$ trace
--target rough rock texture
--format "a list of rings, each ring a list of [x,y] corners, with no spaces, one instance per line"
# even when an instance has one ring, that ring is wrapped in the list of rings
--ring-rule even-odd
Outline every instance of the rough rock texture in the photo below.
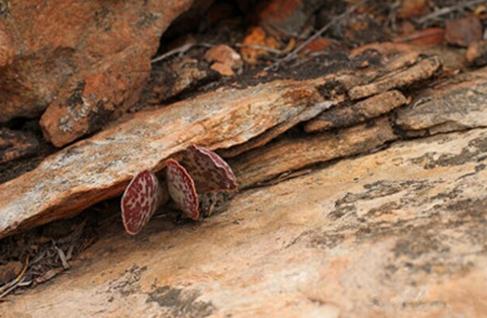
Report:
[[[228,89],[202,95],[192,100],[179,102],[161,109],[136,113],[133,118],[104,131],[93,137],[79,142],[56,153],[45,160],[34,170],[6,183],[0,185],[0,238],[17,230],[41,224],[77,213],[86,207],[104,199],[120,194],[133,175],[146,169],[156,171],[163,168],[165,159],[184,149],[191,144],[198,144],[213,149],[228,148],[245,142],[273,128],[294,120],[301,113],[317,108],[321,110],[326,103],[318,88],[325,84],[325,79],[303,81],[277,81],[245,89]]]
[[[441,64],[437,57],[432,57],[422,60],[412,67],[408,67],[407,69],[393,73],[389,73],[384,76],[374,80],[372,83],[352,88],[349,92],[349,97],[353,100],[359,99],[384,92],[391,89],[404,87],[416,82],[427,79],[434,75],[436,71],[440,68]]]
[[[68,316],[74,312],[81,317],[105,316],[238,317],[486,317],[487,239],[485,228],[487,221],[487,129],[475,129],[468,132],[446,134],[396,144],[388,149],[374,154],[341,161],[322,170],[269,187],[244,192],[237,195],[226,212],[208,219],[201,225],[191,224],[176,227],[160,219],[155,219],[139,237],[131,238],[123,233],[121,223],[104,230],[102,239],[89,249],[67,274],[47,285],[10,298],[9,302],[0,303],[0,310],[5,317],[24,317]]]
[[[368,119],[374,118],[387,113],[394,109],[407,103],[408,101],[406,97],[400,92],[396,90],[392,90],[381,94],[376,95],[351,105],[340,105],[322,113],[317,117],[311,120],[305,124],[304,128],[306,132],[316,132],[328,130],[335,128],[348,127],[365,121]]]
[[[389,124],[388,120],[383,118],[373,124],[363,125],[331,133],[299,138],[285,138],[267,147],[257,149],[241,156],[231,162],[241,189],[270,179],[281,174],[291,172],[314,164],[370,151],[375,149],[397,138]]]
[[[407,133],[414,135],[427,133],[432,134],[469,128],[482,126],[487,128],[487,68],[484,68],[467,74],[458,76],[445,84],[427,90],[408,106],[397,111],[397,116],[396,123],[401,129],[409,131]]]
[[[189,8],[192,1],[114,1],[110,2],[97,0],[77,1],[56,0],[52,1],[8,1],[8,5],[0,17],[0,94],[2,98],[0,105],[0,123],[15,117],[36,117],[49,108],[42,121],[46,135],[54,144],[59,146],[70,142],[86,132],[90,132],[100,127],[100,118],[117,112],[133,103],[140,88],[149,75],[151,57],[158,48],[160,35],[177,16]]]

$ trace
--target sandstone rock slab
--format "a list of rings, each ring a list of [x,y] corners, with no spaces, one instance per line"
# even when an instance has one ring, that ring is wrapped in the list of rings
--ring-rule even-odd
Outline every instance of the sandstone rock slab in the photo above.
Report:
[[[15,179],[0,185],[0,237],[27,228],[78,213],[85,208],[107,198],[118,195],[134,174],[146,169],[157,171],[163,168],[165,159],[184,149],[191,144],[198,144],[213,149],[228,148],[245,142],[275,127],[283,124],[308,109],[321,108],[325,101],[317,88],[325,82],[324,78],[306,81],[277,81],[244,89],[228,89],[202,95],[187,101],[182,101],[160,109],[137,113],[130,119],[92,137],[84,140],[62,150],[44,160],[37,168]]]
[[[309,133],[318,132],[337,128],[353,126],[354,125],[390,112],[392,110],[407,103],[408,99],[400,92],[396,90],[392,90],[368,98],[351,105],[339,105],[329,110],[324,112],[306,123],[304,127],[304,130]]]
[[[57,278],[49,284],[17,296],[11,296],[8,302],[0,303],[0,311],[7,317],[23,317],[66,316],[76,312],[79,317],[108,316],[229,317],[456,317],[460,316],[479,317],[487,315],[485,304],[487,272],[486,236],[485,225],[487,221],[487,175],[486,162],[487,129],[476,129],[468,132],[456,133],[398,143],[384,151],[339,162],[326,168],[273,186],[251,190],[237,195],[226,212],[208,219],[201,225],[174,226],[160,219],[153,220],[141,236],[133,238],[123,234],[120,222],[104,229],[101,240],[84,253],[67,274]]]
[[[419,96],[409,105],[404,108],[397,111],[396,124],[408,134],[415,135],[433,134],[478,127],[487,127],[487,68],[482,68],[477,71],[458,76],[451,81],[427,90]]]
[[[281,174],[291,172],[315,164],[371,151],[398,138],[394,133],[387,119],[383,118],[374,123],[341,130],[336,133],[328,133],[298,138],[284,138],[264,148],[259,148],[244,154],[230,162],[242,188],[266,181]]]

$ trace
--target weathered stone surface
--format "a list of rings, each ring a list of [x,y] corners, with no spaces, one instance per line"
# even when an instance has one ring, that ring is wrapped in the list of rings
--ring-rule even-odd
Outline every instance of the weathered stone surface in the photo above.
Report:
[[[429,133],[430,134],[459,130],[470,128],[487,126],[487,67],[465,75],[457,76],[450,84],[442,85],[427,90],[408,106],[397,111],[396,124],[407,133],[414,135]]]
[[[35,154],[39,147],[39,143],[37,139],[31,134],[20,131],[16,131],[6,128],[0,127],[0,164],[6,163],[6,162],[25,157],[31,155]]]
[[[124,234],[120,222],[103,229],[101,240],[84,253],[68,272],[47,285],[18,296],[10,296],[8,302],[0,303],[0,310],[5,317],[25,317],[68,316],[75,312],[80,317],[106,316],[123,317],[143,316],[198,317],[486,317],[487,239],[485,228],[487,220],[487,163],[486,154],[487,130],[476,130],[399,143],[384,151],[339,162],[322,170],[272,186],[239,193],[226,212],[208,219],[201,225],[174,226],[160,219],[154,219],[140,236],[133,238]]]
[[[375,80],[371,83],[353,88],[349,91],[349,97],[354,100],[377,94],[395,88],[399,88],[407,86],[419,81],[427,79],[433,76],[440,67],[442,65],[437,57],[429,57],[418,62],[418,63],[411,67],[406,68],[405,70],[394,73],[388,74]]]
[[[0,19],[0,94],[2,98],[0,105],[0,123],[17,116],[36,117],[47,107],[52,108],[47,116],[56,118],[44,119],[45,132],[58,146],[72,141],[85,131],[93,131],[93,123],[87,127],[86,117],[98,117],[97,114],[114,113],[119,107],[123,108],[133,101],[141,86],[149,75],[149,62],[159,45],[159,37],[173,19],[189,8],[191,1],[156,1],[144,2],[136,1],[110,2],[94,0],[80,2],[59,0],[51,1],[11,1]],[[68,131],[64,131],[65,125],[73,126]],[[102,91],[97,89],[97,85],[101,85]]]
[[[264,148],[260,148],[245,154],[230,162],[239,182],[240,187],[244,188],[270,179],[284,173],[291,172],[317,163],[324,162],[373,150],[393,140],[397,139],[387,119],[383,118],[376,121],[374,125],[363,125],[343,130],[336,133],[330,133],[300,138],[291,138],[281,140]]]
[[[277,81],[245,89],[229,89],[205,94],[187,101],[182,101],[160,109],[137,113],[133,118],[62,150],[46,159],[34,170],[6,183],[0,185],[0,238],[15,231],[72,215],[101,200],[120,194],[124,187],[134,174],[146,169],[156,171],[163,168],[165,159],[192,144],[198,144],[213,149],[228,148],[245,142],[273,128],[293,119],[308,108],[321,108],[325,100],[320,94],[319,89],[324,83],[324,79],[303,81]]]
[[[348,127],[366,121],[367,119],[374,118],[387,113],[394,109],[407,103],[408,101],[406,97],[400,92],[396,90],[386,92],[376,95],[364,100],[351,105],[340,105],[324,112],[317,117],[307,122],[304,127],[305,131],[310,133],[328,130],[335,128]]]

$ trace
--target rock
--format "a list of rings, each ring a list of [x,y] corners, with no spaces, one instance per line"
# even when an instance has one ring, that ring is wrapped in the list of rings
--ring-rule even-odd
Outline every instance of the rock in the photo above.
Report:
[[[421,16],[427,11],[429,3],[429,0],[402,0],[398,9],[397,8],[397,13],[398,17],[405,19],[408,19],[414,17]]]
[[[432,134],[487,126],[487,116],[485,98],[487,91],[487,67],[480,70],[456,77],[451,84],[441,85],[427,90],[419,96],[408,106],[397,111],[396,125],[410,135],[417,135]]]
[[[136,46],[133,51],[130,47],[113,56],[94,67],[95,73],[85,74],[83,80],[75,79],[67,83],[59,94],[58,99],[51,104],[42,116],[40,123],[46,139],[56,146],[60,147],[72,142],[81,136],[98,130],[112,120],[120,116],[137,101],[150,71],[150,55],[143,56],[145,51]]]
[[[336,96],[331,100],[321,102],[310,100],[308,96],[303,95],[298,100],[309,105],[314,104],[312,107],[306,107],[303,111],[296,115],[291,119],[267,130],[267,131],[243,144],[237,145],[227,149],[223,149],[219,151],[220,155],[226,158],[234,157],[240,155],[240,154],[252,149],[263,146],[292,127],[299,123],[310,119],[316,116],[342,100],[342,96]]]
[[[31,134],[20,131],[16,131],[6,128],[0,127],[0,165],[10,161],[18,159],[27,157],[35,154],[39,147],[39,143],[35,136]]]
[[[135,97],[141,86],[149,76],[149,61],[158,48],[160,35],[177,16],[189,8],[191,1],[153,1],[146,3],[138,1],[110,2],[94,0],[80,2],[57,0],[47,3],[43,1],[21,1],[10,2],[0,26],[0,52],[0,56],[11,56],[0,63],[3,67],[0,73],[0,92],[2,96],[0,122],[5,122],[15,117],[37,117],[49,106],[50,110],[43,122],[46,129],[46,135],[59,145],[72,141],[87,131],[93,131],[94,122],[98,122],[106,113],[115,114],[119,108],[125,108]],[[100,108],[93,104],[82,106],[78,101],[75,108],[72,104],[82,85],[86,88],[80,92],[86,103],[101,103]],[[87,124],[88,113],[92,119],[91,126]],[[6,46],[4,38],[10,38]],[[68,125],[69,131],[62,131]],[[121,102],[118,96],[124,96]],[[100,89],[96,89],[96,85],[100,85]]]
[[[317,38],[313,40],[304,47],[302,51],[302,55],[307,55],[320,52],[326,51],[326,50],[331,48],[332,46],[336,44],[338,45],[339,43],[331,39],[326,38],[322,37],[317,37]]]
[[[263,148],[259,148],[243,155],[230,162],[239,182],[240,188],[245,188],[255,184],[263,182],[284,173],[288,173],[314,164],[328,161],[374,150],[388,142],[397,139],[387,119],[380,119],[373,125],[364,125],[342,130],[336,133],[329,133],[307,137],[283,139]]]
[[[268,35],[261,27],[251,27],[247,33],[247,34],[242,42],[240,52],[243,59],[245,63],[253,65],[257,63],[260,58],[269,54],[273,50],[278,51],[279,46],[279,42],[273,37]]]
[[[176,58],[168,62],[156,65],[153,65],[150,78],[148,83],[145,87],[140,99],[134,106],[129,109],[133,112],[145,108],[158,106],[167,99],[174,97],[187,90],[197,86],[206,80],[210,79],[212,75],[207,63],[199,61],[195,59],[186,57]]]
[[[226,89],[198,96],[190,100],[178,102],[160,109],[137,113],[133,117],[98,134],[66,148],[47,158],[35,169],[15,179],[0,185],[0,237],[27,228],[46,223],[57,219],[71,216],[100,201],[120,194],[134,174],[146,169],[156,171],[164,167],[165,159],[192,144],[198,144],[214,150],[228,148],[245,142],[277,126],[282,125],[308,108],[321,107],[325,99],[320,95],[319,88],[325,84],[327,80],[322,78],[313,80],[301,81],[286,80],[272,82],[245,89]]]
[[[15,49],[13,46],[12,41],[9,34],[7,32],[5,28],[5,25],[0,20],[0,68],[1,68],[8,65],[12,62],[13,58],[15,55]]]
[[[441,28],[430,28],[418,31],[417,31],[395,38],[393,42],[402,43],[407,43],[413,45],[427,47],[440,45],[444,42],[445,30]]]
[[[324,112],[317,117],[309,121],[305,124],[304,129],[307,133],[310,133],[351,126],[379,116],[385,114],[398,107],[408,103],[407,99],[403,94],[396,90],[392,90],[387,92],[372,96],[364,100],[351,105],[339,105]]]
[[[223,45],[218,45],[211,48],[206,52],[204,57],[208,62],[212,63],[211,68],[217,72],[224,76],[231,76],[235,75],[235,71],[239,72],[243,65],[242,59],[238,53],[230,47],[222,44]]]
[[[472,42],[468,47],[467,51],[465,55],[467,61],[471,64],[478,67],[481,66],[485,66],[487,63],[487,40],[481,40],[483,41]]]
[[[307,175],[274,185],[243,192],[237,195],[226,212],[208,219],[202,224],[171,225],[160,219],[155,219],[139,237],[133,238],[123,234],[121,223],[107,223],[100,233],[101,239],[83,253],[66,274],[56,278],[40,290],[29,290],[0,304],[0,310],[6,318],[21,317],[71,316],[73,312],[82,317],[104,316],[235,317],[425,317],[487,316],[484,301],[487,297],[485,286],[487,268],[485,223],[487,216],[487,164],[486,153],[487,129],[477,129],[466,132],[449,134],[394,144],[389,149],[369,155],[343,160]]]
[[[301,34],[303,30],[309,23],[312,13],[319,8],[323,4],[324,0],[310,0],[306,1],[298,0],[271,0],[261,7],[258,13],[259,23],[267,32],[281,36],[297,36]]]
[[[0,286],[4,285],[10,282],[16,278],[21,272],[23,267],[21,263],[19,262],[12,261],[4,264],[0,264]]]
[[[436,57],[431,57],[422,60],[413,66],[408,68],[401,72],[397,72],[385,75],[376,79],[371,83],[353,88],[349,91],[349,97],[354,100],[384,92],[391,89],[404,87],[416,82],[430,78],[438,71],[441,65],[439,59]]]
[[[463,47],[467,47],[471,43],[482,39],[482,25],[478,17],[474,15],[470,15],[456,20],[450,20],[446,22],[445,37],[446,41],[450,44],[459,46]]]

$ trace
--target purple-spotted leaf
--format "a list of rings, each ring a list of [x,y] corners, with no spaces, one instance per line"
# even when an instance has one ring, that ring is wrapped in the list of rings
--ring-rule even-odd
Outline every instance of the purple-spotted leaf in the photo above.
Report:
[[[238,186],[236,178],[230,166],[218,155],[214,152],[201,146],[192,145],[185,151],[183,165],[188,170],[190,175],[193,177],[198,193],[203,193],[211,191],[231,190],[235,190]]]
[[[131,235],[135,235],[140,232],[143,227],[148,223],[151,217],[157,209],[163,202],[165,196],[167,199],[167,194],[161,186],[157,178],[152,172],[146,170],[141,172],[134,177],[126,188],[122,197],[121,204],[122,219],[124,227],[127,233]]]
[[[194,220],[198,220],[200,215],[199,208],[199,200],[194,181],[192,177],[183,166],[173,159],[169,159],[167,162],[166,175],[169,194],[176,204],[183,212],[187,216]]]

